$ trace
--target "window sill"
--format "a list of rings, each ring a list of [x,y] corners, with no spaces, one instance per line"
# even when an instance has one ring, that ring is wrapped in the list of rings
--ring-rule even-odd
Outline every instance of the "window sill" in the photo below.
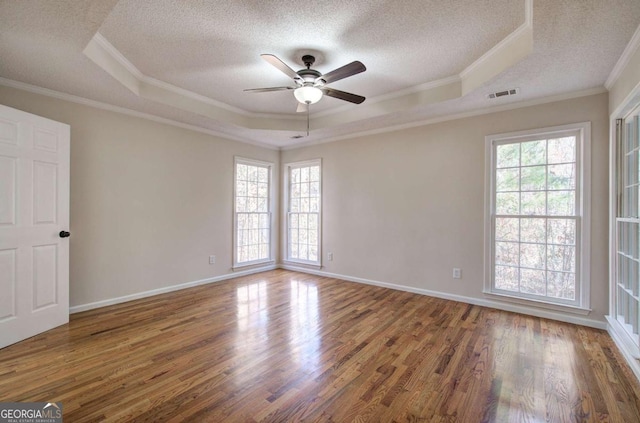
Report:
[[[491,298],[499,301],[512,303],[520,305],[529,306],[550,310],[581,315],[588,315],[593,309],[576,306],[551,303],[539,300],[523,298],[506,294],[487,291],[483,291],[484,295]]]
[[[266,265],[275,265],[275,260],[263,260],[261,261],[255,261],[244,263],[239,263],[241,264],[236,263],[232,266],[232,270],[235,270],[233,271],[249,268],[261,266]]]
[[[319,270],[323,267],[320,263],[312,263],[299,261],[291,260],[283,260],[282,263],[284,265],[295,266],[314,269]]]

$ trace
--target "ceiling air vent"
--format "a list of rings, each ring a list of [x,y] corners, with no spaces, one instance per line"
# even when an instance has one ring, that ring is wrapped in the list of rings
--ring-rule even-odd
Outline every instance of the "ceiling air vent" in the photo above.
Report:
[[[303,135],[295,135],[293,136],[289,137],[292,139],[298,139],[303,138]]]
[[[515,95],[519,93],[519,89],[517,88],[513,88],[515,89],[511,89],[498,92],[492,93],[487,96],[489,99],[493,99],[501,97],[510,96]]]

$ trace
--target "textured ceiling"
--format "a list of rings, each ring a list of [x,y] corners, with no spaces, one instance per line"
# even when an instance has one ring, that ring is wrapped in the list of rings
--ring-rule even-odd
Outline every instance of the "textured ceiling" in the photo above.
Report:
[[[605,81],[640,22],[640,0],[535,0],[533,4],[533,49],[524,58],[461,97],[439,102],[408,103],[398,108],[375,107],[381,100],[443,78],[457,76],[525,23],[525,0],[385,1],[355,0],[349,2],[328,0],[316,5],[293,7],[291,2],[278,1],[68,0],[0,0],[0,82],[28,84],[169,119],[243,140],[283,147],[322,140],[511,103],[602,87]],[[291,140],[292,131],[256,129],[222,118],[215,118],[136,95],[82,53],[97,31],[143,75],[225,104],[248,116],[280,114],[287,118],[300,119],[294,112],[296,104],[291,92],[244,93],[245,88],[289,85],[290,79],[259,58],[260,53],[274,53],[295,69],[302,68],[300,56],[308,51],[318,56],[314,68],[324,73],[357,59],[367,65],[367,72],[333,83],[332,87],[368,97],[360,107],[326,97],[311,109],[311,137]],[[491,101],[486,98],[487,93],[516,87],[521,90],[518,96]],[[329,116],[348,112],[355,117],[341,123]],[[314,121],[326,123],[314,131]]]

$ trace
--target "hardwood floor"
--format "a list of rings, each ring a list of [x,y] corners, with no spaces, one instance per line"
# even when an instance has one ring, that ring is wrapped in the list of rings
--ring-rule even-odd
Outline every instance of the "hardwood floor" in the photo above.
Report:
[[[0,401],[63,401],[64,422],[130,421],[167,422],[487,422],[640,422],[640,386],[607,334],[603,331],[408,293],[281,270],[277,270],[72,315],[68,325],[0,350]]]

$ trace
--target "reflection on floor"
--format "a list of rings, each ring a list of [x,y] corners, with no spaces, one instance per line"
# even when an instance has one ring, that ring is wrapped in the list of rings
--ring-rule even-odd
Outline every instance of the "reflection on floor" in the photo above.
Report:
[[[0,350],[0,401],[62,401],[65,421],[284,422],[310,421],[323,422],[481,422],[593,421],[640,422],[640,387],[606,333],[602,331],[403,292],[281,270],[276,270],[72,315],[71,324]]]

